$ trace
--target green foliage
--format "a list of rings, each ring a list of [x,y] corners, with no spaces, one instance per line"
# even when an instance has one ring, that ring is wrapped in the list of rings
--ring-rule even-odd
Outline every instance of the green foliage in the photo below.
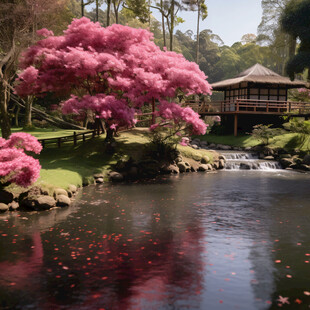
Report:
[[[253,125],[253,130],[251,134],[255,139],[260,140],[263,144],[264,145],[268,145],[270,139],[280,134],[281,134],[281,129],[277,128],[269,128],[273,125],[272,124],[266,125],[259,124],[254,126]]]
[[[304,70],[310,68],[310,18],[309,20],[310,12],[310,0],[290,0],[286,6],[281,19],[281,24],[285,32],[291,35],[295,39],[298,37],[300,40],[300,44],[297,55],[293,55],[287,65],[287,72],[292,80],[294,77],[295,73],[303,73]]]
[[[288,122],[283,125],[285,129],[294,133],[298,134],[298,138],[299,140],[298,142],[301,148],[305,147],[308,152],[310,149],[310,144],[309,140],[310,134],[310,121],[298,118],[291,118]]]

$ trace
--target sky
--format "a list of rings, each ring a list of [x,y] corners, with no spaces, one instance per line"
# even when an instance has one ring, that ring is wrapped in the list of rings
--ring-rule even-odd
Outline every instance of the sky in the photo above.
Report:
[[[200,30],[211,29],[213,33],[219,35],[226,45],[230,46],[234,43],[241,40],[241,38],[244,34],[251,33],[257,34],[257,28],[260,23],[262,15],[261,0],[206,0],[206,4],[208,8],[208,16],[200,25]],[[189,29],[194,31],[196,34],[196,21],[197,13],[193,12],[181,12],[180,16],[185,19],[184,23],[180,25],[176,28],[184,32]],[[154,12],[155,17],[159,20],[161,20],[158,14]]]

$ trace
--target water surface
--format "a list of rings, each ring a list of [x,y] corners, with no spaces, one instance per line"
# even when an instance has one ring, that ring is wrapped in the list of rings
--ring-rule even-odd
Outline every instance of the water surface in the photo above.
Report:
[[[5,309],[195,309],[309,309],[310,302],[310,175],[283,171],[266,172],[252,171],[225,171],[215,174],[196,173],[131,184],[91,186],[83,189],[75,206],[70,208],[53,210],[41,213],[26,213],[18,212],[2,215],[0,221],[0,306]]]

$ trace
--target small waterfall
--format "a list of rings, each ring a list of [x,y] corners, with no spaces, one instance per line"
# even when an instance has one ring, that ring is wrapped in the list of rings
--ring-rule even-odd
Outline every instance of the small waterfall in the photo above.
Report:
[[[229,151],[231,152],[222,152],[222,155],[226,157],[226,162],[224,170],[262,170],[266,171],[271,170],[277,170],[281,169],[281,165],[277,162],[276,161],[264,160],[258,159],[258,156],[256,154],[244,152],[233,152]]]

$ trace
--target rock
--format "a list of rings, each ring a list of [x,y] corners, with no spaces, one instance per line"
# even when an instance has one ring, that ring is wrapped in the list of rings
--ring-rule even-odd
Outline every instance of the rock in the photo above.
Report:
[[[265,157],[264,152],[263,154],[262,152],[258,154],[258,158],[260,159],[264,159]]]
[[[247,151],[251,151],[252,148],[250,147],[245,147],[244,150]]]
[[[19,208],[19,206],[18,202],[14,201],[9,204],[8,205],[9,209],[12,211],[13,211]]]
[[[216,148],[216,144],[212,143],[209,145],[210,150],[211,149],[215,149]]]
[[[191,144],[193,145],[194,144],[198,146],[202,145],[201,144],[201,141],[199,139],[196,139],[192,140]]]
[[[199,149],[199,147],[195,144],[191,144],[191,147],[194,149]]]
[[[68,186],[68,190],[72,193],[75,194],[77,191],[77,187],[75,185],[71,184]]]
[[[300,165],[296,164],[292,164],[288,167],[290,168],[295,169],[300,169]]]
[[[0,203],[7,204],[11,203],[13,201],[14,197],[14,195],[8,191],[3,189],[4,190],[0,190]]]
[[[0,212],[4,212],[8,210],[9,210],[9,206],[7,204],[1,203],[0,204]]]
[[[181,155],[177,156],[177,158],[175,160],[176,163],[183,162],[183,157]]]
[[[200,163],[192,159],[189,159],[190,171],[195,172],[197,172],[199,168]]]
[[[161,167],[161,172],[164,174],[178,174],[180,172],[178,167],[176,165],[172,165],[173,164],[169,165],[165,165]]]
[[[122,174],[118,172],[114,171],[112,172],[110,172],[109,176],[111,181],[114,182],[119,182],[123,181],[124,178]]]
[[[269,147],[264,147],[264,148],[263,152],[265,156],[274,156],[276,152],[275,151],[275,150]]]
[[[104,178],[96,178],[95,181],[97,184],[101,184],[104,183]]]
[[[184,162],[179,162],[177,165],[178,169],[179,167],[179,172],[182,173],[186,172],[187,167],[186,166]]]
[[[101,173],[97,173],[93,175],[93,176],[95,180],[100,178],[104,178],[104,175]]]
[[[61,188],[56,188],[54,191],[53,195],[56,200],[57,198],[57,196],[62,195],[68,196],[68,192],[65,190]]]
[[[213,170],[213,168],[211,164],[207,164],[208,170],[211,171]]]
[[[288,158],[282,158],[281,160],[280,158],[280,163],[283,168],[286,168],[293,164],[293,160]]]
[[[217,161],[216,160],[213,164],[213,168],[215,169],[219,169],[219,162]]]
[[[46,189],[42,189],[41,187],[41,194],[43,195],[47,195],[48,196],[49,195],[49,191]]]
[[[70,206],[71,202],[70,198],[68,196],[64,195],[58,195],[57,198],[57,206],[62,207],[66,207]]]
[[[230,150],[233,148],[231,146],[219,144],[218,143],[217,148],[220,150]]]
[[[224,155],[220,155],[219,158],[220,161],[221,159],[225,161],[226,162],[227,161],[225,156]]]
[[[206,155],[201,158],[201,163],[204,164],[208,164],[210,162],[210,158]]]
[[[267,160],[275,160],[274,156],[268,155],[270,156],[266,156],[262,159]]]
[[[310,154],[309,154],[305,155],[305,157],[303,159],[302,163],[306,165],[310,165]]]
[[[208,142],[206,141],[201,141],[200,143],[201,147],[206,147],[208,144]]]
[[[222,159],[220,159],[219,162],[219,169],[224,169],[225,165],[225,161]]]
[[[27,197],[21,201],[20,205],[28,209],[40,211],[38,210],[46,210],[51,208],[55,206],[56,204],[56,202],[54,198],[50,196],[41,195],[41,196],[34,197],[36,196],[31,197]]]
[[[295,164],[300,165],[304,162],[303,161],[302,159],[297,157],[298,158],[294,158],[293,161]]]
[[[302,164],[300,165],[300,169],[301,169],[305,171],[310,171],[310,165]]]
[[[246,163],[240,163],[240,169],[243,170],[250,170],[251,169],[251,165]]]
[[[254,170],[257,170],[259,167],[257,163],[253,163],[251,168]]]
[[[68,186],[67,193],[68,191],[68,196],[71,198],[72,197],[76,194],[77,190],[77,187],[75,185],[71,184]]]
[[[280,159],[288,159],[293,157],[289,154],[280,154]]]
[[[204,172],[208,170],[209,170],[208,167],[208,165],[206,164],[201,164],[198,169],[198,171],[200,171]]]

